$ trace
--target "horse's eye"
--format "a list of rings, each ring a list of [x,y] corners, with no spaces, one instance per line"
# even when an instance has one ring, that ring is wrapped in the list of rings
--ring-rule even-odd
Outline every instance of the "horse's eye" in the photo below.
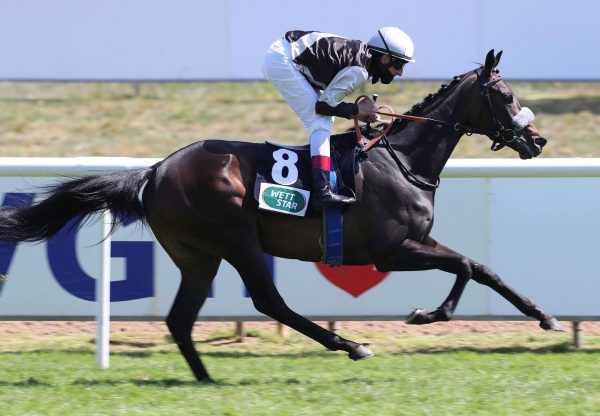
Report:
[[[512,94],[503,94],[503,95],[505,102],[509,104],[512,103],[514,98]]]

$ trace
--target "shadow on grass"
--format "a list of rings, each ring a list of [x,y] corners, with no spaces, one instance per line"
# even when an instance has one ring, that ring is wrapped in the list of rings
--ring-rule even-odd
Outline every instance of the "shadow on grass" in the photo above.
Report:
[[[394,351],[387,351],[379,354],[384,355],[443,354],[462,352],[472,352],[482,354],[496,353],[501,354],[517,354],[524,353],[547,354],[600,354],[600,347],[592,347],[581,349],[575,349],[570,342],[566,341],[537,347],[520,345],[496,347],[459,346],[431,347],[424,346],[418,347],[411,347],[404,349],[400,346]],[[201,357],[226,358],[285,358],[298,359],[314,357],[327,357],[335,355],[347,355],[342,351],[328,351],[330,350],[320,350],[280,353],[276,351],[270,352],[254,351],[200,351]],[[37,354],[49,354],[54,353],[95,356],[95,352],[84,349],[70,349],[44,348],[25,351],[0,352],[0,357],[8,355]],[[111,351],[111,356],[119,357],[146,358],[154,355],[158,356],[174,354],[179,355],[178,351]],[[377,355],[377,344],[371,344],[376,355]],[[382,348],[384,344],[379,344]]]
[[[137,379],[104,379],[100,380],[90,379],[79,379],[75,380],[70,384],[83,387],[106,386],[115,386],[131,384],[141,387],[148,386],[152,386],[168,388],[192,386],[199,386],[204,384],[211,385],[208,383],[202,383],[195,380],[183,380],[171,378],[159,379]]]
[[[155,387],[168,388],[191,387],[231,387],[261,385],[293,385],[306,384],[308,381],[303,381],[296,378],[287,378],[283,379],[275,377],[268,380],[259,380],[251,378],[241,380],[234,382],[227,382],[218,380],[214,380],[209,382],[201,382],[189,379],[183,380],[171,378],[157,379],[138,379],[140,378],[118,380],[114,379],[93,380],[87,379],[78,379],[72,382],[72,385],[84,387],[107,386],[134,385],[141,387]]]
[[[561,342],[559,343],[537,347],[520,346],[520,345],[501,347],[476,347],[464,346],[437,348],[432,349],[426,347],[412,348],[406,351],[391,352],[390,355],[430,354],[443,354],[461,352],[471,352],[483,354],[499,353],[500,354],[519,354],[524,353],[547,354],[572,354],[576,353],[593,354],[600,354],[600,348],[575,349],[570,342]]]
[[[87,349],[63,349],[56,347],[58,348],[44,348],[34,349],[22,351],[10,351],[0,352],[0,357],[4,355],[12,355],[35,354],[41,354],[58,353],[62,354],[83,355],[87,355],[94,356],[96,352],[90,351]],[[136,358],[144,358],[156,353],[151,351],[127,351],[125,352],[111,352],[110,355],[121,356],[126,356]]]
[[[0,387],[48,387],[52,385],[41,381],[33,377],[30,377],[24,380],[13,382],[0,381]]]
[[[199,382],[195,380],[187,379],[163,378],[165,379],[148,379],[133,378],[129,379],[77,379],[69,384],[80,387],[115,387],[129,385],[134,385],[138,387],[156,387],[165,388],[198,387],[232,387],[260,385],[293,385],[306,384],[308,381],[303,381],[296,378],[288,378],[286,379],[274,378],[267,380],[258,380],[250,378],[240,380],[236,382],[226,382],[217,380],[209,382]],[[15,388],[36,388],[57,387],[54,385],[31,377],[25,380],[10,382],[0,380],[0,387]],[[354,380],[348,380],[348,384]],[[360,379],[355,380],[360,381]]]
[[[145,348],[154,347],[158,345],[158,343],[154,342],[148,342],[132,341],[128,341],[110,340],[110,345],[113,346],[127,346],[137,348]]]

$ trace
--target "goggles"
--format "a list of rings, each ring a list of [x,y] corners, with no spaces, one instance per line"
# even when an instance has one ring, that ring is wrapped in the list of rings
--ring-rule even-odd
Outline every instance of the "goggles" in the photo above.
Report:
[[[390,62],[389,66],[394,68],[398,70],[402,70],[404,66],[407,62],[400,59],[392,59]]]

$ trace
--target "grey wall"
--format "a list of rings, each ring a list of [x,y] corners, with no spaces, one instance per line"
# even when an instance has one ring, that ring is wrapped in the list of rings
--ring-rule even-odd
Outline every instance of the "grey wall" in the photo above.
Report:
[[[581,0],[499,0],[410,1],[400,0],[372,3],[354,0],[336,1],[312,0],[294,1],[256,0],[171,0],[102,0],[0,0],[0,79],[148,80],[153,79],[191,80],[202,79],[262,79],[261,66],[263,53],[271,42],[290,29],[320,30],[366,40],[381,26],[394,25],[403,28],[414,39],[416,63],[405,70],[405,78],[445,79],[473,68],[476,61],[481,62],[489,48],[505,50],[501,69],[504,76],[514,79],[600,79],[600,55],[596,53],[600,36],[597,19],[600,14],[600,2]]]

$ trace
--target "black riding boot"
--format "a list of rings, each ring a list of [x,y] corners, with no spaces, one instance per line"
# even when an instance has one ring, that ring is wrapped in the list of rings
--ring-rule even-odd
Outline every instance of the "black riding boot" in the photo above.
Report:
[[[312,205],[315,210],[321,210],[327,207],[340,207],[349,205],[355,202],[355,198],[349,197],[334,193],[331,187],[329,176],[330,172],[324,170],[312,168],[312,188],[311,199]]]

